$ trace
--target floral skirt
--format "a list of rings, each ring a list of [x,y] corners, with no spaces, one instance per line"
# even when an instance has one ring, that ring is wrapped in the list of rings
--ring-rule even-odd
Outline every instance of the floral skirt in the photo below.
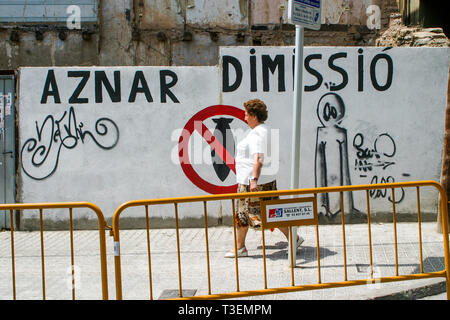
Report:
[[[236,224],[240,227],[244,227],[249,226],[254,229],[260,229],[261,225],[260,200],[272,200],[280,198],[277,196],[275,197],[266,197],[261,199],[256,197],[248,198],[237,199],[237,210],[235,218]],[[265,184],[257,185],[258,191],[266,191],[277,190],[276,184],[276,180]],[[238,184],[238,193],[250,192],[250,186],[248,185]]]

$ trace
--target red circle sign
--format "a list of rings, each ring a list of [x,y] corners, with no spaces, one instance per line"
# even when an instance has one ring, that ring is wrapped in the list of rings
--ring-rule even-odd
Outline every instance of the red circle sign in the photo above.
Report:
[[[182,170],[192,183],[204,191],[212,194],[235,193],[237,190],[237,184],[226,186],[221,186],[213,184],[203,179],[194,169],[189,161],[188,146],[190,138],[196,129],[195,122],[200,121],[202,125],[202,132],[199,132],[201,135],[212,147],[220,147],[216,144],[218,143],[214,136],[203,123],[203,121],[213,116],[220,115],[228,115],[239,119],[245,122],[245,111],[236,107],[225,105],[214,105],[204,109],[195,114],[186,124],[180,137],[178,146],[179,148],[179,157]],[[232,170],[235,171],[235,164],[233,159],[233,163],[229,165]],[[227,150],[222,151],[227,155]],[[219,144],[222,148],[224,147]]]

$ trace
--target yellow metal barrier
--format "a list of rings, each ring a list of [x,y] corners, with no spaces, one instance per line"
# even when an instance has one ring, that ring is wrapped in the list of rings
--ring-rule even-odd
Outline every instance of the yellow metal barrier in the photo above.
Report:
[[[120,229],[119,218],[125,209],[132,207],[144,206],[146,216],[150,298],[153,300],[151,255],[150,248],[149,223],[148,206],[173,204],[175,216],[177,248],[179,295],[179,299],[216,299],[235,298],[259,295],[285,293],[289,292],[344,287],[374,283],[382,283],[418,279],[442,277],[446,279],[447,297],[450,301],[450,265],[449,254],[447,196],[445,191],[441,185],[434,181],[419,181],[417,182],[391,183],[367,185],[348,186],[257,192],[199,196],[130,201],[119,206],[113,216],[113,231],[115,254],[116,299],[122,300],[122,276],[120,250]],[[294,275],[292,271],[292,285],[287,287],[268,288],[265,280],[265,288],[258,290],[240,291],[239,284],[238,260],[235,256],[236,274],[236,291],[223,293],[211,294],[211,282],[208,238],[207,201],[232,200],[233,215],[236,215],[234,200],[238,198],[287,196],[298,195],[313,195],[314,200],[318,194],[335,192],[340,193],[341,205],[341,212],[345,212],[343,197],[343,193],[351,191],[365,191],[366,193],[370,264],[370,279],[348,280],[347,275],[347,263],[345,235],[345,215],[341,213],[343,236],[345,281],[328,283],[321,283],[319,255],[318,258],[318,284],[294,285]],[[181,268],[178,205],[182,203],[189,203],[192,202],[204,202],[204,215],[207,258],[208,295],[183,297],[182,292],[182,275]],[[369,190],[392,189],[392,201],[395,247],[395,256],[396,276],[373,278],[373,271],[370,200]],[[416,274],[399,275],[398,260],[397,228],[395,194],[395,188],[416,188],[417,196],[417,208],[419,228],[420,260],[420,273]],[[445,265],[445,269],[441,271],[424,273],[423,270],[420,199],[420,187],[435,187],[440,195],[442,218]],[[237,250],[236,227],[234,223],[234,246]],[[266,275],[265,255],[264,253],[264,275]],[[319,243],[317,239],[317,253],[319,254]],[[263,239],[263,252],[265,252],[265,244]],[[290,246],[292,251],[292,240]]]
[[[97,216],[98,222],[100,245],[100,260],[101,270],[102,292],[103,300],[108,300],[107,266],[106,253],[105,227],[106,227],[104,216],[99,207],[92,203],[86,202],[65,202],[61,203],[38,203],[16,204],[0,204],[0,210],[10,211],[11,227],[10,231],[11,235],[12,274],[13,299],[16,300],[16,284],[15,263],[14,226],[13,214],[14,210],[39,210],[40,232],[41,265],[42,283],[42,291],[43,299],[46,299],[45,277],[44,248],[44,240],[43,215],[44,209],[69,209],[70,225],[70,240],[71,256],[72,278],[72,299],[75,300],[74,271],[74,258],[73,235],[73,226],[72,209],[77,208],[87,208],[95,212]]]

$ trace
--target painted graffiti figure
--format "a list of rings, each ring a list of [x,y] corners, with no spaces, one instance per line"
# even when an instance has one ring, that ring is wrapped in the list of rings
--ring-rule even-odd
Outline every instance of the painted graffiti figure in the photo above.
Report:
[[[315,187],[324,187],[350,185],[351,183],[349,165],[347,139],[347,130],[339,126],[345,115],[345,105],[341,97],[335,93],[327,93],[321,97],[318,103],[317,110],[317,115],[323,127],[317,127],[315,161]],[[319,207],[322,214],[333,217],[341,211],[340,193],[323,193],[319,195]],[[354,212],[353,196],[351,192],[344,192],[344,211]]]

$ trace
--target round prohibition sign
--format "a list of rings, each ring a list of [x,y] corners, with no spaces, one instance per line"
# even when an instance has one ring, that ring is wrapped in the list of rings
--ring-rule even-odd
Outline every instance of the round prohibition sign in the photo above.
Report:
[[[189,159],[188,148],[190,139],[195,130],[199,133],[217,154],[222,155],[226,159],[232,159],[232,163],[228,163],[231,161],[224,161],[235,174],[236,172],[234,159],[225,148],[204,124],[203,122],[208,118],[219,115],[226,115],[235,117],[246,123],[244,110],[228,105],[213,105],[202,110],[195,114],[186,124],[180,137],[178,146],[180,163],[183,171],[190,181],[199,188],[211,194],[235,193],[237,190],[237,184],[226,186],[221,186],[213,184],[203,179],[194,169]],[[196,122],[200,122],[201,126],[195,125]]]

